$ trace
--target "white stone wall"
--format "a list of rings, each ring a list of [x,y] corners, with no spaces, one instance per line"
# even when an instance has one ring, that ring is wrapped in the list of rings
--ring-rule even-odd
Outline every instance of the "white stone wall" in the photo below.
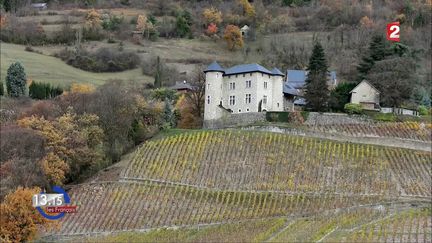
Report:
[[[226,76],[224,76],[223,81],[223,106],[230,109],[235,113],[254,112],[258,112],[257,89],[257,79],[258,73],[246,73],[245,75],[241,74]],[[230,96],[235,96],[235,105],[230,105],[229,101]],[[246,103],[246,94],[251,94],[251,103]],[[246,81],[251,80],[251,87],[246,89]],[[230,83],[235,83],[235,89],[233,90],[230,89]]]
[[[206,72],[206,79],[205,103],[204,116],[204,120],[208,120],[219,119],[222,115],[223,111],[218,106],[221,100],[223,107],[232,110],[234,114],[252,112],[258,112],[259,103],[266,94],[267,98],[267,103],[262,105],[262,110],[271,111],[283,111],[284,104],[283,91],[283,77],[264,74],[257,72],[241,74],[228,75],[222,76],[222,73],[218,72]],[[251,103],[246,103],[246,94],[251,94]],[[230,96],[235,96],[235,105],[230,105]],[[245,82],[251,80],[251,87],[247,88]],[[235,89],[230,89],[230,83],[235,83]],[[211,104],[206,103],[209,95],[211,98]],[[267,82],[267,88],[264,88],[264,83]],[[277,107],[277,103],[279,103],[279,107]],[[274,95],[276,92],[278,95]]]
[[[218,119],[222,117],[223,110],[219,107],[218,107],[223,97],[222,95],[223,93],[222,86],[223,80],[223,76],[222,72],[207,72],[206,74],[205,91],[205,95],[204,99],[205,104],[204,109],[204,120]],[[210,105],[208,102],[208,97],[210,97]]]
[[[272,100],[273,94],[273,82],[272,77],[267,74],[258,73],[257,75],[258,77],[257,86],[257,96],[258,102],[263,99],[264,95],[268,96],[267,97],[267,102],[266,104],[262,103],[262,111],[271,111],[272,109],[273,103],[272,105],[273,99]],[[264,88],[264,82],[267,82],[267,89]],[[257,106],[258,108],[258,104],[257,102]]]
[[[273,79],[272,100],[273,108],[272,106],[272,111],[283,111],[284,109],[284,103],[283,84],[283,77],[281,76],[273,76],[272,79]]]

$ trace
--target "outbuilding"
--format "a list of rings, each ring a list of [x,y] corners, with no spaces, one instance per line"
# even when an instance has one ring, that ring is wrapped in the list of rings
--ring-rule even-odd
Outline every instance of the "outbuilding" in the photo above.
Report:
[[[365,110],[379,110],[380,106],[379,105],[379,98],[380,92],[371,84],[366,80],[362,80],[350,93],[351,95],[351,99],[350,103],[356,104],[360,104]]]

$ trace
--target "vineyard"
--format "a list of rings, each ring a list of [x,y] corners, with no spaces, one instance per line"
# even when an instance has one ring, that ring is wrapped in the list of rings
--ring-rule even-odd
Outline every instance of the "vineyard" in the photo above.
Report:
[[[67,215],[61,222],[61,228],[46,233],[46,237],[56,239],[75,237],[90,237],[90,241],[113,242],[132,241],[145,241],[149,242],[208,241],[226,242],[235,241],[347,241],[370,242],[408,239],[414,241],[430,241],[431,224],[430,220],[431,178],[431,153],[419,151],[349,143],[272,133],[230,130],[204,131],[178,134],[148,141],[139,148],[121,174],[119,181],[100,182],[78,185],[68,191],[73,201],[78,205],[79,213]],[[106,239],[99,234],[111,234]]]
[[[230,131],[206,131],[199,133],[184,134],[146,143],[139,149],[123,176],[124,179],[165,181],[206,188],[215,188],[227,190],[240,190],[324,193],[329,192],[340,194],[375,194],[391,196],[404,195],[431,196],[431,178],[430,153],[424,152],[348,143],[343,143],[325,140],[271,133]]]
[[[91,242],[237,242],[239,238],[246,242],[287,242],[361,242],[430,242],[432,233],[431,212],[430,208],[422,208],[411,210],[396,208],[376,209],[364,209],[360,208],[341,213],[337,213],[330,219],[324,215],[297,219],[287,218],[281,218],[234,223],[198,228],[165,229],[143,233],[121,233],[114,236],[91,238]]]
[[[372,123],[364,124],[366,123],[352,124],[326,125],[307,125],[307,128],[311,130],[329,133],[334,133],[343,134],[348,136],[361,137],[386,137],[404,139],[423,141],[431,142],[432,138],[431,131],[432,133],[432,123],[426,124],[415,122],[384,122],[380,123]]]

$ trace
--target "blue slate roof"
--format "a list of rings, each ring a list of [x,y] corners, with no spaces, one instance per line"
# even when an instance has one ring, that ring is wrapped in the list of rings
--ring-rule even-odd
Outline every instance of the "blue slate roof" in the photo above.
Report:
[[[270,71],[274,74],[272,75],[285,76],[278,68],[277,68],[275,68]]]
[[[306,100],[303,98],[299,98],[295,100],[294,103],[296,105],[306,105]]]
[[[224,72],[224,69],[215,61],[209,65],[204,71],[205,72],[213,71]]]
[[[307,71],[303,70],[287,70],[287,75],[286,82],[290,83],[292,87],[296,88],[297,89],[301,89],[304,87],[306,79],[307,79]],[[336,79],[336,71],[330,71],[329,74],[332,81]]]
[[[225,75],[229,75],[254,72],[259,72],[267,74],[273,75],[273,73],[267,69],[260,65],[255,63],[256,64],[243,64],[234,66],[225,70]]]
[[[301,95],[300,94],[298,90],[288,83],[284,83],[283,89],[283,93],[292,95],[297,96]]]
[[[302,82],[304,83],[306,79],[307,75],[306,76],[306,71],[302,70],[287,70],[287,81],[290,82]]]

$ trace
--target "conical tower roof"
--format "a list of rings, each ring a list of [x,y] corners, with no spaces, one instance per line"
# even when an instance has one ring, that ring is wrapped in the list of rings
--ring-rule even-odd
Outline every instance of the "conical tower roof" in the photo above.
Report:
[[[224,69],[215,61],[211,63],[204,71],[205,72],[212,72],[210,71],[219,72],[224,72]]]

